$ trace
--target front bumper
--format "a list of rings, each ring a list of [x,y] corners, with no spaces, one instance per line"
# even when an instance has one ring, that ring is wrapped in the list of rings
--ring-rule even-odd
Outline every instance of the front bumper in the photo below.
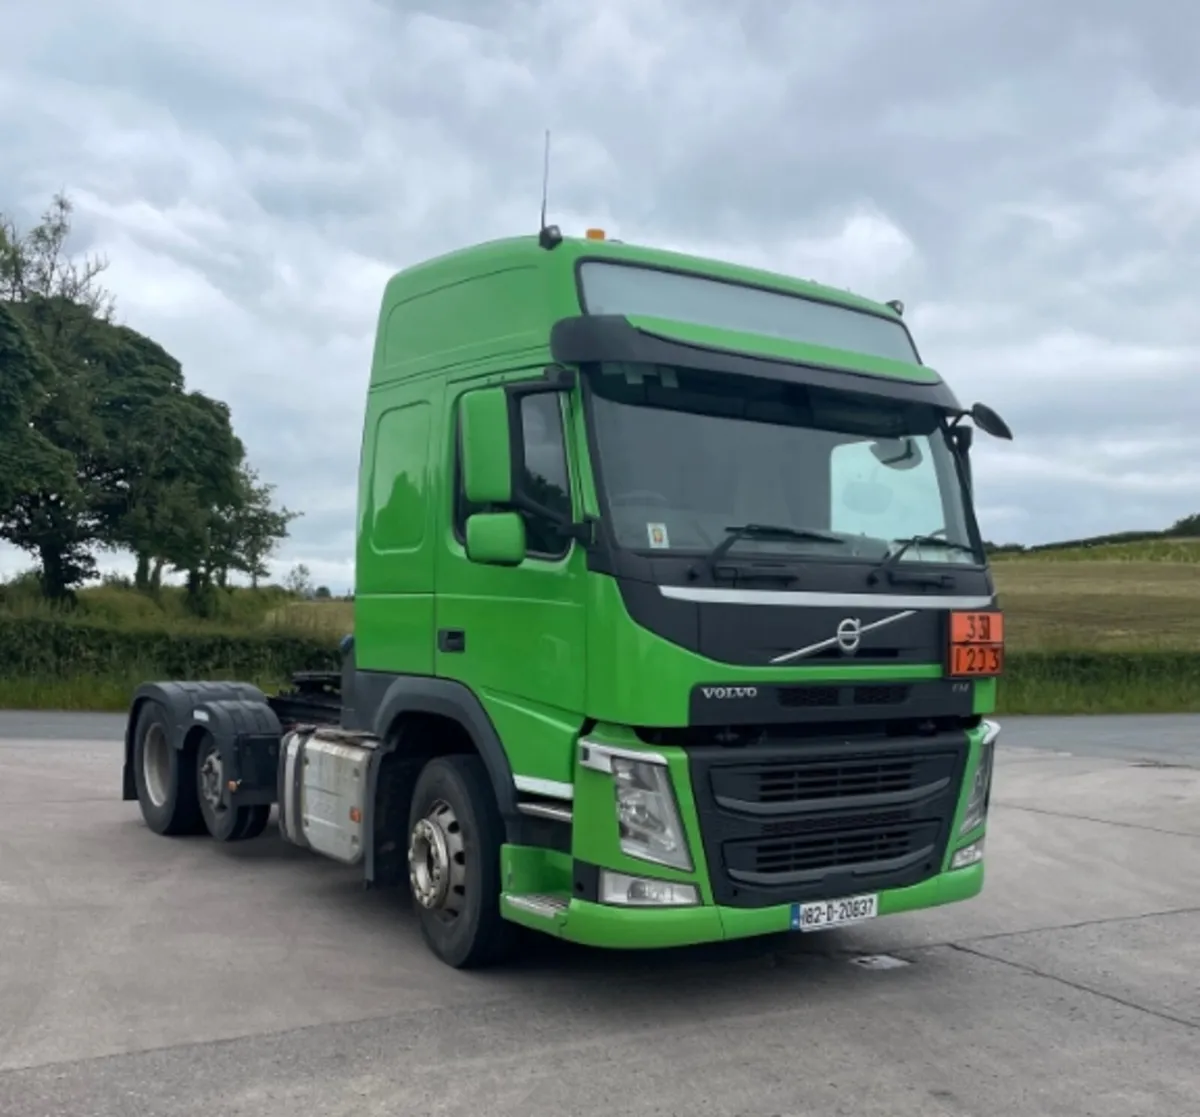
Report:
[[[827,763],[827,741],[814,749],[786,750],[789,801],[764,818],[763,825],[788,825],[787,842],[807,827],[821,838],[831,830],[848,838],[843,843],[805,845],[810,864],[800,873],[789,866],[773,880],[760,878],[753,888],[731,874],[744,864],[745,843],[764,840],[754,832],[755,789],[769,786],[758,780],[754,750],[734,750],[728,766],[695,750],[660,748],[658,761],[669,766],[682,824],[695,864],[689,872],[628,857],[620,848],[612,776],[585,764],[577,768],[570,852],[505,846],[503,912],[507,918],[577,943],[620,948],[671,947],[781,933],[791,929],[794,904],[872,894],[878,897],[877,915],[883,916],[967,900],[980,893],[984,883],[982,848],[986,827],[987,764],[999,727],[987,721],[964,732],[952,748],[943,735],[917,747],[900,739],[879,747],[877,772],[862,763],[861,749],[846,749],[846,764],[834,772]],[[694,888],[699,902],[689,906],[602,904],[598,882],[603,870]],[[876,844],[863,845],[860,835],[878,819],[898,834],[936,832],[915,862],[911,856],[882,869],[877,859],[848,862],[842,851],[875,853]],[[796,787],[818,789],[820,801],[795,797]],[[890,790],[863,786],[886,777]],[[792,762],[798,758],[817,764],[802,770]],[[967,811],[973,799],[982,799],[982,811]],[[823,864],[812,859],[827,848],[830,859]],[[815,771],[822,776],[819,788],[808,776]],[[779,787],[776,770],[769,788]]]
[[[530,927],[582,945],[620,949],[648,949],[686,946],[790,932],[791,904],[749,909],[710,905],[687,908],[626,908],[573,899],[557,914],[537,915],[505,898],[501,901],[505,917]],[[963,869],[944,872],[917,885],[879,893],[879,915],[884,916],[967,900],[981,893],[984,882],[984,862]]]

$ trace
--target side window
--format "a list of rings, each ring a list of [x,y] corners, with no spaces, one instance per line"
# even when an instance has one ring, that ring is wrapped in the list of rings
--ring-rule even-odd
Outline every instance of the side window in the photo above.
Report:
[[[381,553],[419,550],[425,536],[428,489],[426,469],[430,424],[430,408],[427,402],[420,401],[386,410],[379,419],[376,433],[371,483],[374,518],[371,527],[373,549]]]
[[[558,394],[547,393],[526,397],[521,404],[521,418],[525,467],[525,488],[540,504],[570,517],[572,510],[561,405]],[[544,518],[521,512],[526,528],[528,550],[531,555],[548,558],[559,558],[566,554],[570,541],[554,524]],[[454,530],[460,541],[465,537],[465,521],[471,514],[486,510],[467,501],[463,487],[461,468],[461,419],[456,424]]]
[[[918,533],[927,534],[945,528],[945,515],[937,473],[928,440],[923,437],[913,437],[882,446],[868,441],[846,443],[835,447],[830,456],[830,527],[835,531],[891,541]],[[882,453],[883,461],[872,448]]]

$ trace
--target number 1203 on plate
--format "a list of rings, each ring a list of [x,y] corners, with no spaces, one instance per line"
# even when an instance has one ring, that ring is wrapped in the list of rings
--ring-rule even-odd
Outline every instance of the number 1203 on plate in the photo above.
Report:
[[[792,904],[790,926],[793,931],[810,932],[858,923],[878,916],[878,897],[875,893],[833,900]]]

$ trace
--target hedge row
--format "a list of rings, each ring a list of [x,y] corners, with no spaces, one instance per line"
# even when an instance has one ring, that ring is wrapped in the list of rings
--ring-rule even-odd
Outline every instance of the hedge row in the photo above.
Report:
[[[225,678],[285,678],[291,671],[335,669],[339,660],[336,644],[324,638],[265,630],[260,633],[228,633],[216,631],[172,631],[157,629],[127,629],[67,620],[0,616],[0,676],[15,678],[50,678],[116,675],[140,670],[152,677],[182,679]]]
[[[1071,714],[1200,712],[1200,653],[1183,651],[1081,652],[1028,652],[1011,654],[998,690],[998,709],[1003,714]]]
[[[1009,652],[1006,664],[1006,677],[1014,681],[1035,679],[1041,682],[1100,687],[1140,687],[1169,680],[1174,684],[1191,683],[1200,687],[1200,652],[1177,650],[1150,651],[1063,651]]]
[[[41,704],[69,699],[72,705],[88,705],[89,686],[75,687],[70,696],[59,693],[65,683],[107,680],[111,694],[103,701],[120,705],[129,686],[137,680],[227,678],[266,682],[285,680],[293,671],[337,669],[339,658],[335,643],[326,637],[265,629],[260,632],[178,631],[122,628],[76,620],[0,616],[0,699],[6,702]],[[1012,652],[998,690],[1001,712],[1026,713],[1200,711],[1200,653],[1177,651],[1113,652]]]

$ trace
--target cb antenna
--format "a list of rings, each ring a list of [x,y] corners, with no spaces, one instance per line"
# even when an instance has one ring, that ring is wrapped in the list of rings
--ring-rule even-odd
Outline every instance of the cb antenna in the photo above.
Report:
[[[560,229],[555,225],[547,225],[548,192],[550,161],[550,132],[547,128],[545,132],[544,145],[541,208],[538,240],[539,246],[548,251],[552,250],[560,244],[563,238]]]

